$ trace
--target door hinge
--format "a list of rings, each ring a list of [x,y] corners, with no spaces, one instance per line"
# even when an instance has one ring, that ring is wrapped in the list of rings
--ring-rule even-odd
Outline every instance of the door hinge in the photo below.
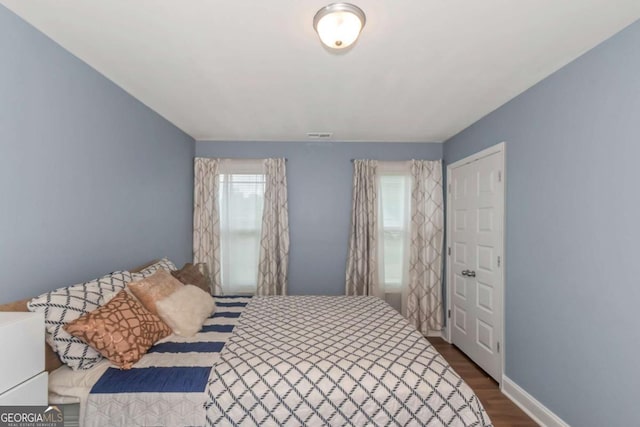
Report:
[[[499,255],[497,258],[497,266],[500,267],[501,265],[501,258]]]
[[[501,182],[502,180],[502,171],[498,171],[498,181]]]
[[[451,318],[451,311],[449,308],[448,313],[448,318]]]
[[[451,247],[448,247],[448,254],[450,257],[451,253]]]
[[[500,343],[498,340],[497,345],[497,352],[500,353]]]

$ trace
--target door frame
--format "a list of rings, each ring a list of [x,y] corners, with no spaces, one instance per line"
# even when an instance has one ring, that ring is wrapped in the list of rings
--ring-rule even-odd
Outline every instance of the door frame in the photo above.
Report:
[[[451,311],[451,268],[450,251],[452,216],[451,207],[451,178],[453,170],[457,168],[497,153],[502,153],[502,164],[501,168],[502,172],[503,198],[502,203],[503,216],[502,233],[502,253],[501,263],[502,267],[500,273],[502,281],[502,294],[501,303],[499,307],[499,316],[501,319],[501,330],[499,335],[501,361],[499,386],[502,388],[504,375],[506,347],[505,338],[505,318],[506,272],[507,261],[505,253],[506,235],[506,192],[507,188],[506,157],[506,141],[502,142],[480,151],[448,165],[447,164],[446,213],[446,239],[447,245],[445,249],[446,257],[446,271],[445,284],[447,305],[445,314],[446,322],[446,327],[443,337],[447,342],[451,343],[451,319],[450,315]]]

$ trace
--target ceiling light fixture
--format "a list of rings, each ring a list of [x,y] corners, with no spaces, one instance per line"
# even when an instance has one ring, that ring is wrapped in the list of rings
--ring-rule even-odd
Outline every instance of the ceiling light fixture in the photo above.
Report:
[[[320,9],[314,17],[313,25],[321,40],[328,47],[334,49],[343,49],[349,46],[355,42],[365,24],[366,20],[364,12],[358,7],[352,4],[346,3],[334,3]]]

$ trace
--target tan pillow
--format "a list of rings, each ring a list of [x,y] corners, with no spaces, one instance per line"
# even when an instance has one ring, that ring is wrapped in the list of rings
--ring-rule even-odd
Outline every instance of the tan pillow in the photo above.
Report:
[[[183,286],[181,282],[173,277],[167,270],[160,269],[148,277],[128,284],[129,288],[133,294],[142,304],[145,308],[154,314],[157,314],[156,303],[159,300],[165,298]]]
[[[146,310],[143,306],[132,298],[124,289],[105,305],[85,315],[66,324],[64,328],[68,333],[83,340],[115,365],[123,369],[130,369],[148,350],[157,341],[171,334],[171,330],[160,318]]]
[[[185,286],[167,297],[157,302],[158,316],[172,329],[175,334],[188,337],[196,334],[202,327],[203,323],[215,312],[215,301],[212,296],[197,287],[193,285],[185,285]]]
[[[160,269],[164,269],[165,271],[169,271],[176,270],[175,264],[166,257],[158,261],[152,263],[152,264],[139,268],[134,272],[133,271],[134,280],[137,280],[151,276],[155,272]]]
[[[198,266],[191,263],[187,263],[179,270],[171,271],[171,275],[178,279],[182,283],[186,285],[189,284],[193,285],[201,289],[207,293],[207,295],[211,293],[209,285],[209,280],[203,275]]]

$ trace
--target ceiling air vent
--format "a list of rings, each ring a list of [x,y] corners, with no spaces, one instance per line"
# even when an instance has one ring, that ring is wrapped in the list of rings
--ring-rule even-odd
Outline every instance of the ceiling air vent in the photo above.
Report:
[[[333,134],[332,132],[308,132],[307,135],[308,139],[316,139],[314,140],[321,139],[331,139]]]

